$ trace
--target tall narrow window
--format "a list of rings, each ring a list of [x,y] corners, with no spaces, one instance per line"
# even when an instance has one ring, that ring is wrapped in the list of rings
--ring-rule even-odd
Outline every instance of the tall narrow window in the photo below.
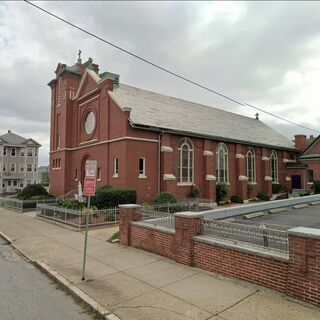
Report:
[[[273,182],[277,183],[278,181],[278,160],[277,153],[274,151],[272,151],[270,158],[270,172],[272,179]]]
[[[33,154],[32,149],[33,148],[28,148],[28,149],[27,153],[28,157],[32,157]]]
[[[32,164],[27,164],[27,172],[32,172]]]
[[[16,148],[12,148],[11,151],[11,156],[16,156]]]
[[[78,180],[78,169],[75,169],[75,180]]]
[[[97,180],[100,181],[101,179],[101,169],[99,166],[97,169]]]
[[[3,150],[3,155],[6,156],[7,154],[7,148],[5,146]]]
[[[227,183],[228,181],[228,151],[226,146],[224,143],[220,143],[217,147],[216,156],[216,169],[217,181],[221,183]]]
[[[119,173],[119,160],[116,156],[114,159],[113,177],[116,178],[117,178]]]
[[[250,147],[246,155],[247,165],[247,175],[248,181],[249,183],[253,183],[256,182],[256,169],[255,154],[254,149]]]
[[[21,148],[20,151],[20,156],[23,156],[21,157],[25,156],[25,148]]]
[[[60,106],[61,105],[62,97],[62,91],[61,93],[62,89],[62,78],[60,77],[58,81],[58,97],[57,102],[58,100],[58,105],[56,106]]]
[[[308,170],[308,182],[311,183],[314,181],[314,174],[313,170]]]
[[[145,158],[141,157],[139,159],[139,178],[146,178],[145,160]]]
[[[16,164],[14,163],[13,162],[10,166],[10,170],[11,172],[15,172],[16,170]]]
[[[60,149],[60,136],[61,135],[57,134],[57,145],[56,149]]]
[[[182,183],[192,183],[193,181],[193,176],[194,166],[193,162],[194,154],[194,148],[192,143],[190,139],[186,138],[184,138],[179,142],[178,153],[179,157],[178,162],[178,168],[179,182]]]

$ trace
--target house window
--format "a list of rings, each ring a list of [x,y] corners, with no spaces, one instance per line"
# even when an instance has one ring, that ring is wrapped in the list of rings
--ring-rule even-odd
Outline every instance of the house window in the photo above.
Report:
[[[5,146],[3,150],[3,155],[6,156],[7,154],[7,148]]]
[[[145,158],[144,157],[140,157],[139,160],[139,178],[146,178],[145,162]]]
[[[16,188],[17,184],[17,180],[14,180],[13,183],[13,184]]]
[[[20,156],[25,156],[25,148],[21,148],[20,152]]]
[[[220,143],[217,147],[216,156],[216,169],[217,181],[221,183],[227,183],[228,181],[228,151],[226,146],[224,143]]]
[[[27,185],[31,185],[31,180],[27,180]]]
[[[256,171],[255,154],[254,149],[250,147],[246,155],[247,165],[247,175],[248,181],[249,183],[253,183],[256,182]]]
[[[24,172],[24,164],[20,164],[20,172]]]
[[[32,149],[33,148],[28,148],[27,156],[30,157],[32,157],[33,154]]]
[[[23,182],[20,182],[20,188],[23,188],[24,186]]]
[[[270,171],[272,179],[273,182],[277,183],[278,181],[278,160],[277,153],[274,151],[272,151],[270,158]]]
[[[32,172],[32,164],[27,164],[27,172]]]
[[[17,164],[14,163],[10,164],[10,170],[11,172],[15,172],[16,170],[16,165]]]
[[[119,171],[119,160],[116,156],[114,159],[114,165],[113,176],[114,178],[118,177]]]
[[[308,182],[311,183],[314,181],[314,174],[313,170],[308,170]]]
[[[179,182],[182,183],[192,183],[193,181],[193,172],[194,168],[193,163],[193,158],[194,148],[192,143],[190,139],[186,138],[184,138],[180,141],[178,149],[178,170]]]
[[[35,157],[39,156],[38,155],[38,150],[39,149],[35,148]]]
[[[2,167],[3,170],[1,171],[5,172],[6,170],[6,163],[3,163],[3,169]]]
[[[15,158],[16,154],[16,148],[11,148],[11,156],[14,156]]]
[[[8,180],[8,181],[7,185],[10,186],[11,186],[11,180]]]

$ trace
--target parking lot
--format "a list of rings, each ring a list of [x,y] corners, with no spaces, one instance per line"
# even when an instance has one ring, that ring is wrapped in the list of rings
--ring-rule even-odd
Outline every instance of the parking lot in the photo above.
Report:
[[[298,227],[320,228],[320,205],[314,206],[309,205],[308,207],[297,209],[293,209],[292,207],[288,207],[288,211],[284,212],[271,214],[266,211],[264,216],[259,217],[251,219],[245,220],[243,216],[236,217],[236,223],[252,224],[260,226],[260,225],[264,225],[271,228],[282,229],[286,230],[291,228]]]

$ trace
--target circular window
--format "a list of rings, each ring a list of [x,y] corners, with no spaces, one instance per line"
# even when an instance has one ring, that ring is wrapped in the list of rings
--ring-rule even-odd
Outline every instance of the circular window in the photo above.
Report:
[[[95,127],[95,116],[93,112],[91,112],[93,111],[89,112],[86,118],[85,123],[85,130],[87,134],[88,134],[92,133]]]

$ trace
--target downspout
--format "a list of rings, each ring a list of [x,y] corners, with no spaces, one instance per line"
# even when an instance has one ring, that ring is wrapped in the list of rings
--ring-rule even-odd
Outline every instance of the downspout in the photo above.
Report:
[[[164,131],[163,131],[159,134],[158,139],[158,187],[157,185],[158,192],[156,193],[160,193],[161,185],[161,137],[164,133]]]

